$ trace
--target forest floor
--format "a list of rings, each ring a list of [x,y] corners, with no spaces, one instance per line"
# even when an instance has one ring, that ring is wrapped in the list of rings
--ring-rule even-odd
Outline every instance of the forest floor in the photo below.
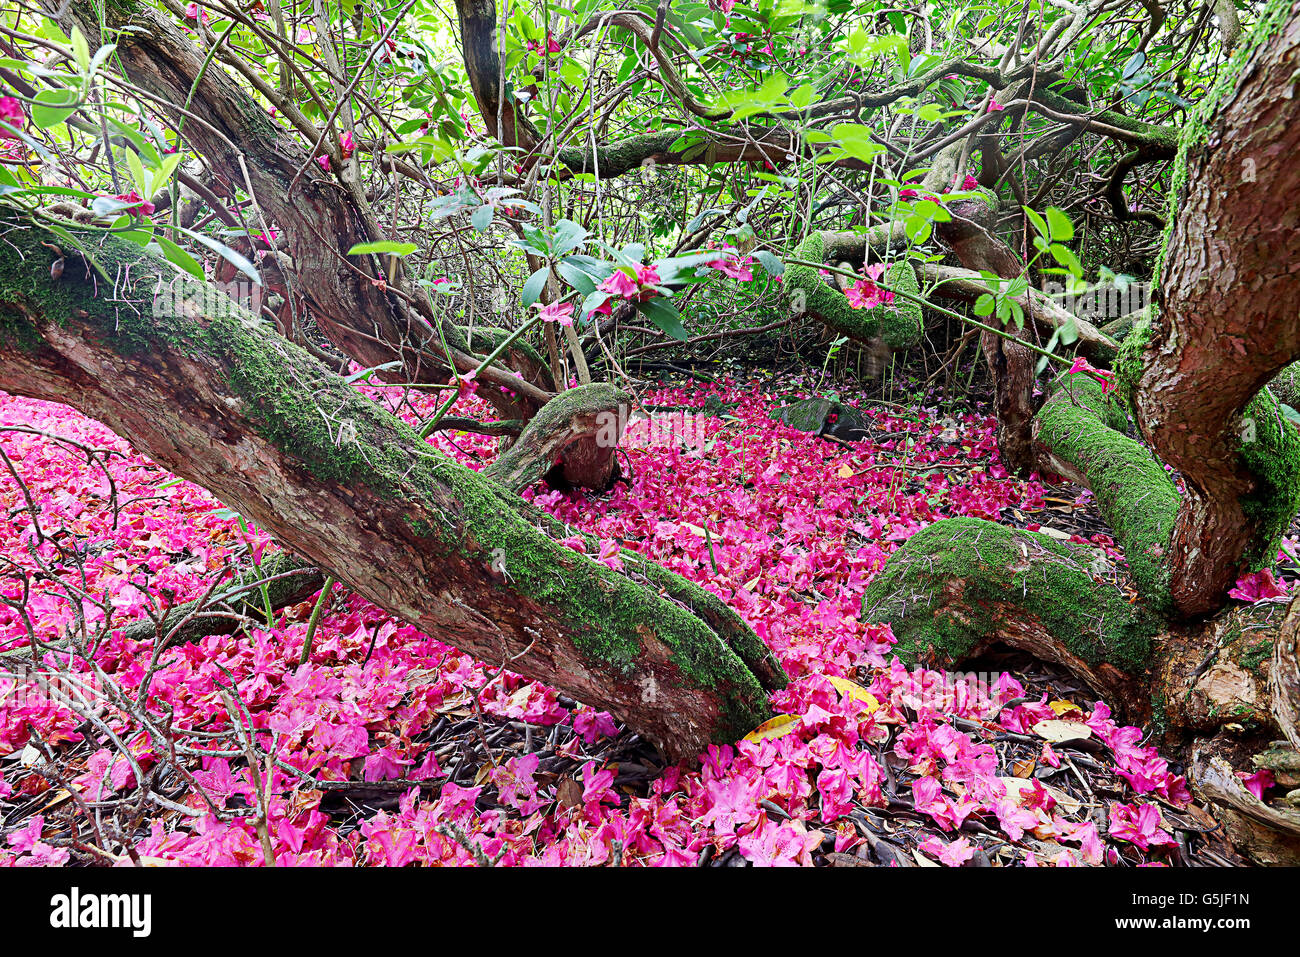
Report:
[[[0,652],[26,646],[29,626],[45,642],[84,628],[98,669],[47,651],[44,665],[64,675],[51,694],[34,684],[30,658],[0,658],[0,866],[78,863],[287,864],[731,864],[1202,865],[1240,862],[1173,766],[1068,677],[1011,656],[972,676],[908,669],[892,658],[890,629],[857,621],[861,591],[900,541],[938,518],[973,515],[1115,550],[1085,492],[1010,478],[998,464],[990,417],[864,403],[870,438],[844,445],[790,429],[767,417],[785,399],[755,383],[659,388],[645,403],[699,407],[710,393],[739,404],[732,414],[702,420],[672,412],[629,428],[623,481],[605,495],[532,489],[525,496],[606,544],[594,558],[618,567],[617,547],[628,547],[709,588],[736,609],[778,655],[793,681],[772,699],[780,717],[742,742],[711,748],[697,767],[665,766],[650,747],[610,718],[488,662],[476,661],[339,588],[320,620],[307,664],[299,663],[315,598],[282,611],[274,625],[170,649],[153,661],[153,641],[128,642],[121,627],[162,604],[200,597],[217,578],[248,569],[274,546],[191,483],[172,478],[102,426],[63,406],[0,395],[0,445],[14,472],[0,472]],[[495,440],[456,432],[432,441],[474,469],[492,460]],[[401,390],[359,387],[413,422],[429,413],[428,401]],[[143,728],[137,702],[147,677],[153,735]],[[78,715],[58,695],[82,696]]]

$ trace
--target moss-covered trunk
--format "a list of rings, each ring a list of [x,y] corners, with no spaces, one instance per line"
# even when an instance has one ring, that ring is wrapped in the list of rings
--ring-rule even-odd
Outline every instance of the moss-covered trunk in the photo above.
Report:
[[[905,541],[863,595],[864,618],[892,624],[904,657],[951,667],[999,641],[1068,667],[1138,721],[1155,717],[1187,745],[1192,784],[1221,809],[1226,825],[1259,860],[1300,862],[1300,813],[1266,806],[1244,788],[1233,772],[1264,767],[1260,750],[1275,736],[1300,746],[1300,661],[1296,649],[1300,605],[1294,603],[1285,625],[1278,610],[1223,610],[1229,588],[1243,572],[1273,565],[1279,542],[1300,508],[1300,438],[1265,385],[1300,354],[1300,165],[1300,107],[1291,92],[1300,69],[1300,3],[1274,1],[1216,89],[1185,129],[1171,204],[1170,232],[1160,270],[1160,312],[1128,334],[1117,359],[1117,377],[1150,449],[1126,436],[1128,406],[1083,373],[1062,376],[1031,423],[1033,465],[1091,488],[1128,561],[1124,577],[1087,550],[987,522],[947,519]],[[947,236],[966,266],[1013,274],[1007,252],[973,233]],[[1165,462],[1181,472],[1182,489],[1166,471]]]
[[[1274,562],[1276,540],[1300,509],[1300,440],[1263,387],[1300,354],[1300,166],[1300,102],[1292,95],[1300,64],[1300,4],[1273,0],[1257,27],[1184,130],[1170,203],[1170,230],[1158,273],[1159,313],[1129,336],[1120,367],[1132,394],[1140,431],[1164,461],[1182,473],[1186,485],[1169,552],[1172,600],[1180,613],[1193,616],[1215,610],[1240,573]]]
[[[197,283],[172,284],[174,269],[120,240],[95,240],[91,252],[103,276],[71,249],[60,280],[49,274],[58,238],[0,205],[0,230],[7,247],[0,261],[0,389],[72,404],[108,425],[157,462],[202,486],[274,535],[283,546],[320,566],[381,607],[441,639],[616,714],[674,758],[690,758],[711,741],[733,741],[769,715],[766,690],[785,683],[780,666],[738,616],[705,591],[626,552],[623,575],[554,540],[566,533],[547,515],[526,505],[513,492],[432,449],[405,425],[281,337]],[[184,295],[152,299],[163,282]]]

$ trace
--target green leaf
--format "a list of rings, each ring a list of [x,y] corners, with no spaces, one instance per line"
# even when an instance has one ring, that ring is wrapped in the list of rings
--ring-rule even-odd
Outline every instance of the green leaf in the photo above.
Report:
[[[652,323],[666,334],[673,338],[683,342],[687,341],[689,337],[681,322],[677,309],[660,297],[643,302],[638,302],[635,307]]]
[[[781,276],[784,272],[784,262],[778,257],[768,251],[758,250],[753,253],[755,258],[770,275],[775,276]]]
[[[993,313],[995,306],[995,300],[993,296],[988,294],[982,294],[976,301],[973,310],[977,316],[986,317]]]
[[[832,130],[832,134],[846,152],[852,157],[869,163],[875,156],[884,151],[884,147],[873,140],[869,128],[859,124],[845,124],[836,124]]]
[[[1045,238],[1051,239],[1051,232],[1045,220],[1038,214],[1029,208],[1022,206],[1022,210],[1032,223],[1037,231]]]
[[[201,265],[185,250],[163,235],[159,234],[154,237],[161,248],[165,258],[199,281],[205,281],[206,277]]]
[[[200,244],[205,246],[228,261],[258,285],[262,285],[259,273],[253,264],[242,255],[229,247],[205,235],[183,227],[177,226],[175,228]]]
[[[355,244],[349,249],[347,255],[376,253],[385,254],[393,254],[399,256],[407,256],[418,248],[415,243],[385,240]]]
[[[1061,244],[1053,242],[1048,249],[1057,262],[1070,271],[1071,275],[1081,278],[1083,270],[1081,265],[1073,251]]]
[[[485,204],[478,207],[471,215],[471,224],[477,232],[482,233],[486,231],[492,223],[494,215],[493,207],[489,204]]]
[[[1055,206],[1047,208],[1046,213],[1047,221],[1050,231],[1050,239],[1054,241],[1068,241],[1074,238],[1074,229],[1069,217],[1061,210]]]
[[[525,309],[530,307],[539,297],[548,277],[549,269],[544,267],[534,272],[524,284],[521,294],[521,303]]]
[[[68,88],[60,89],[44,89],[37,93],[32,105],[31,116],[33,122],[39,129],[48,129],[64,122],[77,108],[80,102],[80,97],[76,91]]]
[[[589,295],[596,290],[596,283],[590,275],[570,261],[561,261],[556,264],[556,271],[562,278],[581,293],[584,297]]]
[[[555,224],[553,232],[554,238],[554,254],[558,256],[578,247],[586,238],[588,231],[579,224],[567,219],[561,219]]]
[[[128,168],[131,174],[133,187],[140,195],[147,199],[152,195],[150,191],[150,181],[138,155],[132,150],[125,151]]]
[[[88,74],[91,60],[88,42],[78,26],[74,24],[72,28],[71,42],[75,59],[81,74]]]

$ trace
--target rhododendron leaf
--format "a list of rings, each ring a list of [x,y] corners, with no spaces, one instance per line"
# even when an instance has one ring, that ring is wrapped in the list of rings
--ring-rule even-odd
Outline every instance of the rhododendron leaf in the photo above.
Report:
[[[684,342],[689,339],[689,335],[681,323],[677,310],[661,298],[657,298],[642,302],[638,302],[635,308],[662,331],[673,338]]]
[[[490,226],[494,217],[494,207],[490,204],[482,204],[471,214],[470,221],[476,232],[484,234]]]
[[[212,250],[224,258],[252,280],[258,285],[262,285],[259,273],[252,263],[240,253],[208,236],[180,226],[174,226],[173,228]]]
[[[876,711],[880,706],[878,699],[863,687],[845,678],[838,676],[829,676],[827,680],[843,695],[868,704],[868,711]]]
[[[561,261],[556,264],[556,272],[567,282],[581,294],[585,297],[592,295],[596,290],[597,283],[590,275],[571,262],[567,261]]]
[[[798,729],[801,719],[796,715],[785,714],[776,716],[764,722],[744,737],[744,741],[757,743],[763,740],[783,737]]]
[[[1037,722],[1032,727],[1033,733],[1053,743],[1062,743],[1071,741],[1084,740],[1092,737],[1092,729],[1086,724],[1080,721],[1050,720]]]
[[[526,309],[536,302],[545,286],[549,272],[548,267],[542,267],[534,272],[523,285],[521,293],[521,303]]]
[[[391,254],[404,257],[415,251],[419,247],[413,243],[387,240],[359,243],[352,246],[346,255],[373,254]]]
[[[553,228],[553,255],[559,256],[576,248],[584,242],[588,234],[587,230],[579,224],[567,219],[560,219]]]
[[[80,94],[71,88],[53,89],[46,88],[39,91],[34,98],[31,110],[31,120],[39,129],[49,129],[62,123],[76,110],[80,103]]]
[[[779,257],[765,250],[755,250],[752,255],[760,263],[765,271],[770,275],[776,277],[783,276],[785,269],[785,264]]]

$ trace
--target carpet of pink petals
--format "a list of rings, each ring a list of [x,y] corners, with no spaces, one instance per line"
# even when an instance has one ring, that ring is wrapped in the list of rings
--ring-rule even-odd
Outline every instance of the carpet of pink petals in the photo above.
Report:
[[[1117,726],[1103,702],[1079,702],[1119,801],[1099,801],[1094,813],[1067,815],[1042,786],[1009,795],[991,739],[997,730],[1029,735],[1036,722],[1057,716],[1044,695],[998,710],[1025,690],[1008,674],[987,695],[953,703],[936,694],[946,676],[906,669],[892,657],[889,628],[859,623],[861,591],[901,541],[940,517],[998,518],[1004,509],[1041,506],[1042,486],[1008,477],[997,463],[991,419],[960,416],[958,444],[931,441],[944,427],[935,413],[900,419],[886,406],[863,406],[884,439],[845,447],[789,429],[766,415],[779,401],[752,385],[709,388],[738,407],[732,419],[709,418],[703,449],[668,441],[631,442],[623,464],[631,479],[604,496],[531,490],[526,495],[574,527],[594,533],[606,544],[594,558],[618,566],[617,547],[633,549],[712,590],[736,609],[779,656],[792,681],[772,698],[776,711],[798,717],[791,734],[713,747],[693,766],[668,767],[642,796],[614,786],[615,771],[592,759],[580,765],[581,800],[558,801],[555,785],[536,780],[537,754],[501,754],[475,787],[411,788],[396,806],[343,829],[319,809],[320,795],[306,779],[444,781],[448,771],[419,739],[448,710],[463,709],[480,687],[485,712],[543,727],[571,723],[568,750],[581,762],[621,728],[607,714],[564,707],[556,690],[498,670],[404,624],[354,595],[338,601],[320,623],[309,662],[299,666],[311,601],[287,611],[273,630],[210,638],[166,652],[149,688],[149,710],[182,731],[230,731],[223,689],[234,680],[262,748],[279,758],[269,781],[269,832],[278,865],[472,864],[485,859],[503,865],[694,865],[709,845],[757,864],[809,865],[818,848],[851,853],[863,841],[848,815],[857,808],[885,807],[888,772],[876,758],[886,740],[902,769],[895,791],[935,825],[921,852],[945,864],[963,864],[975,851],[962,822],[976,819],[1013,847],[1015,863],[1068,865],[1162,862],[1173,840],[1160,809],[1188,801],[1186,787],[1136,728]],[[95,648],[95,662],[132,698],[150,665],[152,642],[130,644],[120,629],[169,594],[176,603],[200,596],[217,572],[270,546],[255,529],[251,544],[235,518],[198,487],[169,476],[99,424],[66,407],[0,394],[0,427],[16,426],[119,452],[102,461],[30,431],[0,431],[0,446],[23,478],[44,531],[66,528],[64,542],[76,541],[88,591],[112,600],[114,629]],[[136,768],[146,775],[166,746],[107,710],[101,717],[134,756],[133,768],[106,734],[63,707],[12,695],[17,679],[0,678],[0,865],[58,865],[69,861],[69,849],[46,842],[50,826],[39,812],[11,822],[3,816],[50,785],[19,760],[33,733],[52,748],[82,748],[71,783],[88,802],[136,792]],[[223,813],[192,792],[174,808],[158,807],[133,848],[143,860],[193,865],[261,865],[263,853],[250,808],[257,803],[250,772],[242,758],[186,757],[194,781]],[[8,571],[0,580],[0,650],[26,643],[24,616],[44,639],[55,639],[84,616],[92,634],[103,615],[91,604],[72,605],[68,588],[37,577],[19,614],[20,580]],[[38,539],[18,484],[0,471],[0,555],[33,569],[32,548],[52,561],[53,546]],[[454,432],[436,437],[436,445],[477,469],[492,458],[493,440]],[[411,421],[431,408],[425,400],[361,386]],[[646,403],[700,405],[707,392],[664,388],[645,397]],[[831,677],[859,681],[879,700],[877,710],[832,684]],[[1059,766],[1059,756],[1044,741],[1040,761]],[[109,508],[111,474],[120,510]]]

